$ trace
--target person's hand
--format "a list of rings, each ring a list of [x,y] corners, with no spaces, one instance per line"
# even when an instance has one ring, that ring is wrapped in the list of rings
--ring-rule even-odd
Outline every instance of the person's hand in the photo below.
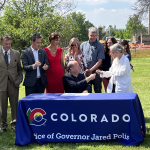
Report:
[[[113,67],[111,67],[110,69],[111,73],[113,71]]]
[[[74,55],[74,60],[76,60],[77,62],[78,57],[76,52]]]
[[[85,73],[87,77],[91,75],[92,73],[93,72],[89,69],[87,69],[86,68]]]
[[[97,71],[96,69],[96,73],[99,74],[103,74],[103,72],[102,71],[98,69]]]
[[[96,76],[95,72],[94,74],[92,74],[89,76],[90,80],[94,80]]]
[[[45,70],[49,69],[48,68],[48,65],[46,64],[43,65],[45,66],[41,67]]]
[[[36,61],[34,65],[34,68],[38,68],[36,67],[41,66],[41,62],[40,61]]]
[[[85,90],[81,93],[89,93],[87,92],[89,91]]]
[[[87,83],[90,82],[90,81],[95,79],[96,75],[95,73],[93,74],[92,74],[88,77],[86,79]]]

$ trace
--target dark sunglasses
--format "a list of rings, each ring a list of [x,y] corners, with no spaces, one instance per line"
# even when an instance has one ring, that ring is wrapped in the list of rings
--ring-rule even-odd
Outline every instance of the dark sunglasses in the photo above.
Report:
[[[74,46],[77,46],[77,44],[71,44],[72,48]]]

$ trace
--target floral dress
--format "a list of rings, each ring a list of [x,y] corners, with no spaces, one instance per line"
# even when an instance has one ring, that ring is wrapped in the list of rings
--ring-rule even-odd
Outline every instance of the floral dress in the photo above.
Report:
[[[83,57],[84,57],[83,53],[79,54],[78,53],[78,58],[81,62],[81,67],[80,65],[81,69],[81,73],[83,73],[87,68],[86,63],[84,61]],[[70,54],[70,56],[68,51],[65,55],[65,68],[68,73],[69,71],[67,68],[67,64],[68,66],[69,61],[73,61],[74,59],[74,55]]]

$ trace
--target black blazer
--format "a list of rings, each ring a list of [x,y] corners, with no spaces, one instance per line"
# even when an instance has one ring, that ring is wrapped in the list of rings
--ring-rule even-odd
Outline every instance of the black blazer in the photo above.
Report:
[[[32,51],[31,47],[27,48],[26,50],[22,51],[22,58],[21,56],[22,60],[23,68],[26,72],[25,77],[23,84],[24,86],[28,86],[31,87],[35,85],[37,76],[37,69],[33,69],[33,65],[35,62],[34,55]],[[49,68],[49,63],[47,57],[46,51],[41,49],[39,49],[38,53],[40,63],[41,61],[41,66],[39,66],[40,73],[41,77],[41,79],[43,86],[46,86],[47,84],[46,72],[45,71],[42,67],[43,67],[45,63],[48,65],[48,70]]]
[[[88,90],[89,93],[93,92],[92,91],[91,85],[90,85],[86,82],[85,77],[83,74],[79,74],[78,76],[79,82],[77,82],[75,81],[75,77],[69,73],[67,74],[65,74],[62,79],[65,92],[66,93],[78,93],[78,89],[81,88],[83,93],[84,90]]]

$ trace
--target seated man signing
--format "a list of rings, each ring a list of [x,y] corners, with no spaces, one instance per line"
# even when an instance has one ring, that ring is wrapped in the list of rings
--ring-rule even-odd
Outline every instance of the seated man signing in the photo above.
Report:
[[[70,61],[67,66],[69,71],[69,73],[63,76],[62,81],[63,79],[63,84],[65,92],[66,93],[90,93],[92,92],[92,88],[90,84],[88,84],[89,81],[95,79],[95,75],[97,74],[91,74],[88,78],[87,76],[86,80],[84,74],[82,74],[80,73],[81,69],[77,61]]]

